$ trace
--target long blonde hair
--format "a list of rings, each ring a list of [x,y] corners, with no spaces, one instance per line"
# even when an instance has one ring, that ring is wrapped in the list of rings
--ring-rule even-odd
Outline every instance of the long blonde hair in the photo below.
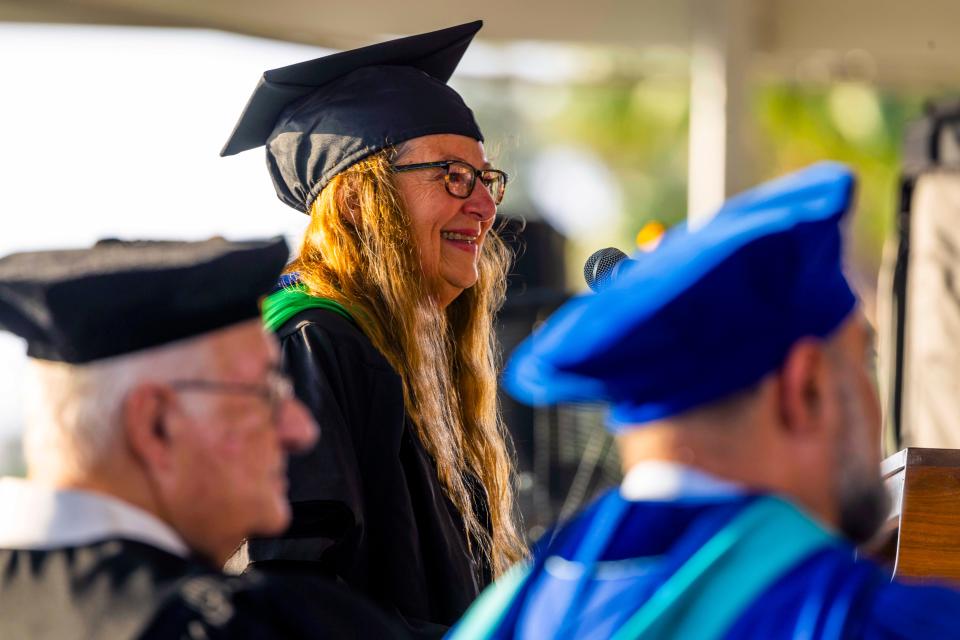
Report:
[[[504,299],[510,252],[493,230],[488,233],[479,256],[479,279],[444,310],[437,303],[424,276],[408,215],[389,168],[400,152],[395,148],[373,155],[333,178],[311,206],[311,217],[298,257],[287,270],[297,272],[311,294],[336,300],[350,310],[364,332],[402,378],[405,407],[425,447],[434,460],[442,486],[461,515],[468,543],[497,576],[526,552],[516,528],[513,497],[513,465],[496,399],[498,352],[493,320]],[[484,496],[475,495],[480,487]]]

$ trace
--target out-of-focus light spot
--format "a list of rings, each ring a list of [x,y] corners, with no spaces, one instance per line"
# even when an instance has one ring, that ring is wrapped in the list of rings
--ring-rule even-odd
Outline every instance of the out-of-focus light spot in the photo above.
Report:
[[[618,182],[608,167],[589,149],[581,148],[562,147],[549,150],[537,157],[533,164],[529,180],[531,187],[531,196],[547,220],[568,237],[581,236],[596,236],[607,232],[619,223],[622,212],[623,200]]]
[[[635,241],[638,248],[642,251],[649,252],[654,250],[659,244],[667,228],[660,221],[650,221],[643,226],[636,236]]]
[[[875,90],[864,83],[845,82],[836,84],[831,88],[828,98],[829,113],[834,124],[842,135],[852,141],[863,142],[868,140],[880,132],[883,118],[879,100]]]

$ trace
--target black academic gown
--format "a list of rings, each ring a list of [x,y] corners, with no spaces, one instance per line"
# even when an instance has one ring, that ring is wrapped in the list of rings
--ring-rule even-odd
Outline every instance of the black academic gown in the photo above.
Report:
[[[337,577],[399,617],[413,631],[426,636],[439,636],[461,616],[490,575],[469,554],[460,514],[443,492],[431,456],[426,452],[404,408],[400,377],[356,325],[337,313],[323,309],[309,309],[296,315],[279,328],[282,367],[292,377],[298,397],[310,408],[320,428],[320,442],[309,454],[292,458],[289,465],[290,497],[293,508],[293,525],[282,538],[251,540],[246,551],[253,566],[265,571],[309,572]]]
[[[251,572],[241,576],[227,576],[197,560],[186,559],[141,542],[113,539],[77,546],[52,549],[0,549],[0,638],[14,640],[228,639],[391,638],[403,635],[375,609],[337,585],[322,580],[294,584]],[[308,607],[300,599],[299,592],[309,589],[315,597]]]

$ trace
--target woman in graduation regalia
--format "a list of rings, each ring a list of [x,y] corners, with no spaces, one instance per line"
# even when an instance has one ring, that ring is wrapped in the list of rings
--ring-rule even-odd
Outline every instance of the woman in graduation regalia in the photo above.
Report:
[[[284,537],[248,541],[245,559],[262,570],[323,573],[354,586],[403,619],[411,629],[438,635],[460,616],[483,586],[525,552],[512,519],[511,463],[497,409],[493,316],[503,299],[508,252],[491,227],[508,177],[488,164],[473,113],[446,83],[481,23],[477,22],[345,52],[266,72],[223,151],[224,156],[265,144],[268,168],[281,201],[311,216],[299,255],[264,306],[265,322],[280,338],[283,366],[321,427],[321,442],[310,454],[292,461],[289,471],[293,524]]]

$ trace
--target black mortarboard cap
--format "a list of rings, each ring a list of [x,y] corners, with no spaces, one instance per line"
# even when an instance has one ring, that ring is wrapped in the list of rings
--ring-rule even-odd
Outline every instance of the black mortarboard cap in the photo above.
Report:
[[[106,240],[89,249],[16,253],[0,259],[0,327],[26,339],[29,357],[80,364],[150,348],[195,336],[259,316],[259,298],[270,290],[285,265],[289,251],[282,237],[263,241],[231,242],[218,238],[202,242],[126,241]]]
[[[464,135],[482,141],[482,135],[472,113],[459,95],[446,84],[482,23],[478,21],[335,54],[264,72],[221,154],[225,157],[266,144],[268,167],[280,200],[305,213],[330,179],[357,162],[385,148],[424,135],[447,133]]]

